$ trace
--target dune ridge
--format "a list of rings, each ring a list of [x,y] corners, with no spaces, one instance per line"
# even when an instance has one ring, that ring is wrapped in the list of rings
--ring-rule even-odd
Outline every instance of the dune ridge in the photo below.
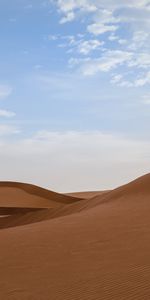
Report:
[[[77,198],[90,199],[92,198],[103,194],[103,195],[109,192],[108,190],[104,191],[92,191],[78,192],[66,193],[66,195],[75,197]]]
[[[39,187],[35,185],[17,182],[2,182],[1,180],[0,185],[0,207],[4,206],[15,207],[33,207],[37,208],[37,207],[41,208],[48,207],[61,205],[73,203],[75,201],[80,201],[77,198],[50,191],[46,189]]]

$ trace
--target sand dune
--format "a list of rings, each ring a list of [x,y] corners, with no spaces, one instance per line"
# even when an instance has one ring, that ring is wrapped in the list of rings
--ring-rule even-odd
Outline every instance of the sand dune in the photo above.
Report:
[[[81,199],[61,194],[50,191],[34,185],[22,183],[12,182],[0,182],[0,229],[18,226],[32,223],[39,222],[52,218],[61,214],[61,209],[66,206],[73,204],[78,203]]]
[[[98,195],[92,198],[92,206],[98,205],[103,203],[106,204],[107,202],[118,201],[120,202],[121,199],[121,206],[124,198],[125,200],[126,198],[126,202],[130,202],[127,204],[131,205],[132,199],[134,202],[136,197],[136,201],[139,200],[141,201],[150,197],[150,174],[148,174],[146,175],[141,177],[129,183],[114,190],[107,193],[108,194],[101,195],[101,197]]]
[[[88,191],[86,192],[78,192],[70,193],[66,194],[66,195],[78,198],[89,199],[90,199],[97,196],[107,193],[109,191]]]
[[[12,218],[20,217],[20,225],[22,225],[26,217],[30,215],[30,224],[21,226],[14,227],[0,230],[0,239],[1,243],[0,252],[0,299],[25,300],[31,299],[42,300],[113,300],[146,300],[150,299],[150,285],[149,281],[150,273],[150,243],[149,239],[150,233],[150,173],[130,183],[107,193],[99,195],[90,199],[81,200],[58,208],[54,215],[54,210],[49,220],[37,221],[41,214],[50,214],[51,208],[27,211],[21,216],[19,211],[15,213]]]
[[[68,204],[72,203],[77,200],[76,198],[53,192],[37,186],[29,184],[12,182],[0,182],[0,207],[7,207],[5,206],[12,207],[33,207],[38,208],[55,207],[53,206],[58,207],[61,205]]]

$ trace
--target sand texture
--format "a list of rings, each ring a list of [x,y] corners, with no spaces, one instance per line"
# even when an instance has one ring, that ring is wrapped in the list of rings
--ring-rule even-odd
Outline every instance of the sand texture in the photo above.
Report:
[[[136,180],[112,191],[104,192],[74,193],[62,195],[45,190],[35,186],[18,183],[0,182],[0,299],[5,300],[122,300],[150,300],[150,173]]]

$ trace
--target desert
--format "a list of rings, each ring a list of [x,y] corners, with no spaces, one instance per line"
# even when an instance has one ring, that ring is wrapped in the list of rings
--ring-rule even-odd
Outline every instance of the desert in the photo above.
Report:
[[[0,0],[0,300],[150,300],[150,0]]]
[[[1,212],[0,225],[0,299],[26,299],[70,299],[90,299],[94,300],[101,299],[149,299],[150,295],[149,275],[150,271],[150,245],[149,240],[150,230],[149,205],[150,195],[150,173],[130,183],[108,192],[103,193],[97,192],[92,198],[92,192],[84,197],[80,198],[71,197],[47,191],[42,194],[40,187],[6,182],[0,184],[0,208]]]

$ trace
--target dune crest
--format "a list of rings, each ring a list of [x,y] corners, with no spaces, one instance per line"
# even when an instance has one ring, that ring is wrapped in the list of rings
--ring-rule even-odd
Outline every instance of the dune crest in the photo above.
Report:
[[[70,204],[74,202],[79,200],[74,197],[70,197],[59,193],[53,192],[35,185],[23,183],[15,182],[2,182],[1,180],[0,185],[0,207],[2,206],[7,207],[5,206],[20,207],[29,207],[42,208],[58,206],[66,204]]]
[[[130,183],[129,183],[115,189],[111,191],[105,192],[107,193],[97,195],[91,198],[91,204],[90,208],[96,206],[100,204],[105,204],[109,202],[116,201],[120,199],[122,202],[124,198],[125,199],[129,201],[140,200],[140,198],[142,202],[143,195],[145,199],[145,197],[149,197],[150,195],[150,173],[131,181]]]

